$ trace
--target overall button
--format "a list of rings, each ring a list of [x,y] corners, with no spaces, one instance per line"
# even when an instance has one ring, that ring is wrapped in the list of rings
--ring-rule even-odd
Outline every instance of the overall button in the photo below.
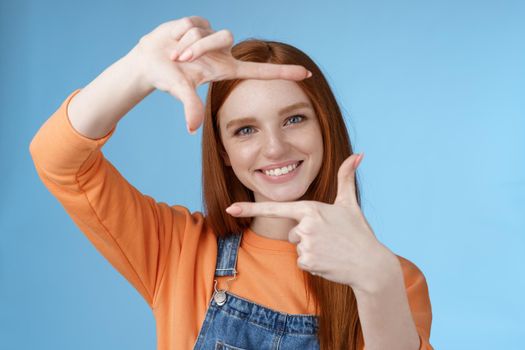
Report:
[[[216,303],[220,306],[224,305],[226,301],[227,297],[225,291],[221,290],[215,292],[213,297]]]

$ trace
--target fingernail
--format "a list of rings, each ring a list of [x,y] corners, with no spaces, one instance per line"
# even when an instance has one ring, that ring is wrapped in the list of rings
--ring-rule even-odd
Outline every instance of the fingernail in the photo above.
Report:
[[[186,124],[188,132],[192,135],[193,135],[195,134],[197,130],[192,130],[189,126],[189,124]]]
[[[192,51],[190,49],[186,49],[179,57],[178,60],[180,61],[184,61],[192,57]]]
[[[233,205],[229,206],[231,207],[226,208],[226,212],[232,215],[239,215],[242,211],[242,210],[239,206]]]
[[[307,69],[308,74],[307,72],[307,77],[305,78],[308,78],[312,76],[312,72],[308,70]]]
[[[359,154],[355,161],[354,165],[354,169],[357,169],[362,159],[363,159],[364,153],[360,153],[362,154]]]

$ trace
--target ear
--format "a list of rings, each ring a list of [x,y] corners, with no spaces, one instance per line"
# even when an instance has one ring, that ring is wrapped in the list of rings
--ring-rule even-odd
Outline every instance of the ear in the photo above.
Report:
[[[228,155],[226,151],[222,150],[221,149],[220,153],[226,166],[231,166],[231,163]]]

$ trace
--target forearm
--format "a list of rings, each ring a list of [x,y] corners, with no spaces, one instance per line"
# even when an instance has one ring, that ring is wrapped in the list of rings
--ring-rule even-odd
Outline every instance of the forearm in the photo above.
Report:
[[[136,56],[131,52],[110,66],[78,93],[70,102],[67,112],[72,125],[80,134],[92,139],[97,139],[106,135],[118,122],[124,115],[155,89],[143,81]]]
[[[358,290],[354,290],[358,306],[358,310],[364,338],[366,350],[378,350],[382,349],[397,350],[418,350],[420,346],[419,336],[412,317],[405,288],[402,269],[396,255],[392,254],[382,270],[384,274],[381,278],[380,288],[373,292],[363,292]]]

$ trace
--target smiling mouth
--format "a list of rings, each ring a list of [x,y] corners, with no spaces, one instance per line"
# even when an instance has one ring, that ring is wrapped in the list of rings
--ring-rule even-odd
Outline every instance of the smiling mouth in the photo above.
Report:
[[[303,160],[301,160],[297,162],[297,163],[289,165],[285,167],[278,168],[270,170],[266,170],[264,171],[260,169],[256,170],[257,171],[264,174],[268,176],[277,178],[281,176],[286,175],[295,171],[303,162]]]

